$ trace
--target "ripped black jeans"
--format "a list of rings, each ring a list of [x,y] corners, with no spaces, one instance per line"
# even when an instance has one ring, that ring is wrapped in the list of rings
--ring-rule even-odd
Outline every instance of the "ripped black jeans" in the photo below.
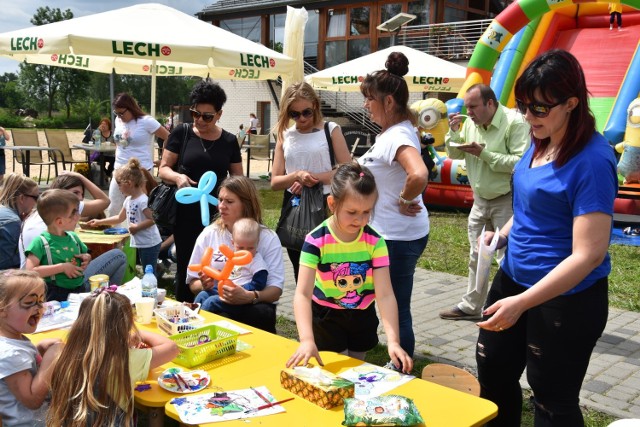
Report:
[[[593,349],[606,324],[608,312],[608,280],[605,276],[589,288],[576,294],[557,297],[525,312],[511,328],[501,332],[496,332],[480,329],[476,351],[476,358],[482,397],[492,401],[498,405],[498,417],[486,424],[492,427],[519,427],[522,407],[522,391],[518,382],[526,366],[527,380],[533,391],[535,408],[535,427],[583,427],[584,423],[579,406],[579,394]],[[494,279],[487,300],[486,307],[501,299],[524,292],[528,288],[518,285],[500,269]]]

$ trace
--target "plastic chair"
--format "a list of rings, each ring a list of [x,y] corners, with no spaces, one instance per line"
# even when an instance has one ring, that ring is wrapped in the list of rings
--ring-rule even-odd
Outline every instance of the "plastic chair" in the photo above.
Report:
[[[51,166],[54,166],[56,176],[58,175],[57,158],[57,154],[61,154],[58,150],[52,149],[48,149],[48,161],[44,161],[41,150],[30,150],[29,155],[29,166],[39,166],[39,174],[38,181],[41,182],[43,166],[48,166],[47,179],[47,183],[50,179],[50,172]],[[12,137],[14,146],[19,146],[40,147],[36,129],[12,129]],[[21,151],[13,151],[13,169],[15,172],[15,163],[23,164],[23,159],[25,159],[25,153]]]
[[[61,162],[64,170],[66,170],[66,164],[73,165],[73,164],[82,163],[89,165],[87,160],[78,161],[73,159],[73,153],[68,140],[67,132],[62,129],[45,129],[44,131],[48,146],[59,150],[62,154]],[[85,157],[84,150],[76,148],[73,150],[78,150],[82,152]]]
[[[431,382],[460,391],[476,396],[480,396],[480,384],[474,375],[463,369],[451,365],[436,363],[426,365],[422,372],[422,379]]]
[[[248,158],[247,171],[247,176],[249,176],[249,160],[267,160],[267,169],[268,175],[270,172],[270,164],[272,160],[272,154],[270,146],[270,135],[261,135],[249,134]]]

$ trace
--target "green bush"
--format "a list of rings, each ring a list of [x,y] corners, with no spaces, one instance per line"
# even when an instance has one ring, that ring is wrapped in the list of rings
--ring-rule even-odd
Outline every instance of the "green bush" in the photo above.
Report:
[[[0,111],[0,126],[6,128],[10,128],[23,127],[23,123],[21,118],[7,111]]]

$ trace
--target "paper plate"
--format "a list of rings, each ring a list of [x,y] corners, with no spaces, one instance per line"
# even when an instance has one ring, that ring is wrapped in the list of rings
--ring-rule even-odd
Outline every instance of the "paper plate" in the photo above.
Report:
[[[102,233],[112,235],[123,234],[127,234],[128,232],[128,230],[124,228],[109,228],[105,230]]]
[[[207,387],[210,382],[210,377],[208,373],[202,370],[186,371],[179,368],[169,368],[163,372],[161,376],[157,379],[159,386],[164,389],[171,392],[184,394],[197,392]]]

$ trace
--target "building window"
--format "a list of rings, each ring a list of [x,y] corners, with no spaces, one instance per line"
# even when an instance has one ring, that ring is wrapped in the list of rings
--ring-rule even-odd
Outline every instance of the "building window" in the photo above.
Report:
[[[370,45],[370,41],[367,37],[367,39],[352,39],[348,41],[348,59],[358,58],[367,54],[371,53]]]
[[[350,11],[350,35],[353,36],[364,35],[368,35],[370,30],[370,11],[369,7],[360,7],[356,8],[352,8]]]
[[[339,41],[329,41],[325,43],[325,69],[330,67],[341,63],[346,62],[347,58],[346,40]]]
[[[319,14],[311,10],[308,16],[308,21],[305,27],[304,50],[304,54],[305,58],[313,58],[312,62],[314,66],[317,65],[318,48],[319,32]]]
[[[329,9],[328,23],[327,34],[327,38],[342,37],[346,36],[346,17],[347,19],[346,9]]]
[[[269,47],[281,53],[283,50],[284,35],[286,16],[285,14],[277,14],[269,16]]]
[[[398,14],[402,12],[402,8],[403,4],[401,3],[391,3],[387,4],[380,5],[380,24],[388,20]]]
[[[258,17],[251,17],[225,20],[221,20],[219,26],[224,29],[238,35],[257,43],[261,43],[261,23],[259,15]]]
[[[408,25],[428,25],[430,22],[430,2],[427,0],[418,0],[416,1],[409,1],[407,11],[409,14],[416,15],[416,19],[410,22]]]

